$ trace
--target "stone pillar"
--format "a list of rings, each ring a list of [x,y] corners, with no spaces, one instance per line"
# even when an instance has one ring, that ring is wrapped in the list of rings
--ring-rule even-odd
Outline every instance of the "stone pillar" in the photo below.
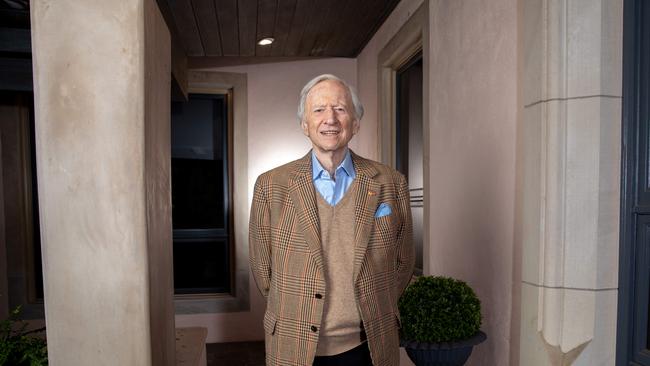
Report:
[[[48,348],[50,365],[174,365],[173,289],[172,285],[169,109],[170,83],[170,46],[169,33],[153,0],[113,1],[36,0],[31,2],[32,41],[34,68],[37,168],[38,175]]]
[[[521,214],[522,273],[520,355],[520,365],[613,365],[615,358],[619,212],[622,26],[622,0],[520,0],[522,15],[520,55],[523,59],[523,74],[520,80],[520,100],[522,113],[518,130],[519,188],[518,210]]]

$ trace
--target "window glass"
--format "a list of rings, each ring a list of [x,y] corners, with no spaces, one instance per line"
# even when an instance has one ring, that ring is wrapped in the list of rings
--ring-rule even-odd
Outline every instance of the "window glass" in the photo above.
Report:
[[[177,294],[189,294],[229,292],[231,279],[230,252],[230,241],[228,225],[229,202],[228,181],[227,95],[215,95],[190,94],[187,102],[173,102],[171,110],[172,188],[172,216],[174,243],[173,248],[175,290]]]
[[[228,244],[227,240],[217,239],[207,239],[194,241],[188,240],[174,240],[174,283],[177,294],[200,293],[221,293],[230,291],[230,285],[229,280],[230,276],[229,255]]]

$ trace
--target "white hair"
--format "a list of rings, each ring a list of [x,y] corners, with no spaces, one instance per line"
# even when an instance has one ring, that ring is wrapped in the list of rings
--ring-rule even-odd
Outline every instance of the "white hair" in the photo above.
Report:
[[[317,76],[308,82],[303,88],[300,94],[300,98],[297,115],[300,123],[304,120],[305,107],[307,96],[313,87],[319,83],[328,80],[336,81],[342,84],[347,90],[352,100],[354,108],[354,116],[357,121],[360,121],[364,113],[364,109],[362,104],[360,101],[355,89],[342,79],[332,74],[324,74]]]

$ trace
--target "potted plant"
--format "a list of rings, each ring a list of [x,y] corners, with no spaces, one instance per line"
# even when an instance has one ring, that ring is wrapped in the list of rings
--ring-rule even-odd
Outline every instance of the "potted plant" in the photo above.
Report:
[[[405,349],[410,359],[418,366],[459,366],[464,365],[471,353],[474,346],[484,341],[488,337],[480,330],[481,318],[480,301],[471,288],[465,282],[448,277],[436,276],[422,276],[408,286],[399,300],[399,310],[401,318],[401,344]]]
[[[24,366],[42,366],[48,364],[46,341],[41,338],[33,336],[36,333],[44,332],[44,328],[27,331],[27,323],[19,319],[20,307],[16,307],[10,314],[8,318],[0,322],[0,365]]]

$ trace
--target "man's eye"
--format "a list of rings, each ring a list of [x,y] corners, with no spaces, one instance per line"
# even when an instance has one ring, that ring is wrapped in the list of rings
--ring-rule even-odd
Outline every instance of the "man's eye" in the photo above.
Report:
[[[313,110],[315,111],[313,112],[322,112],[323,110],[323,108],[318,108]]]
[[[339,112],[345,112],[345,108],[341,107],[336,107],[335,110]]]

